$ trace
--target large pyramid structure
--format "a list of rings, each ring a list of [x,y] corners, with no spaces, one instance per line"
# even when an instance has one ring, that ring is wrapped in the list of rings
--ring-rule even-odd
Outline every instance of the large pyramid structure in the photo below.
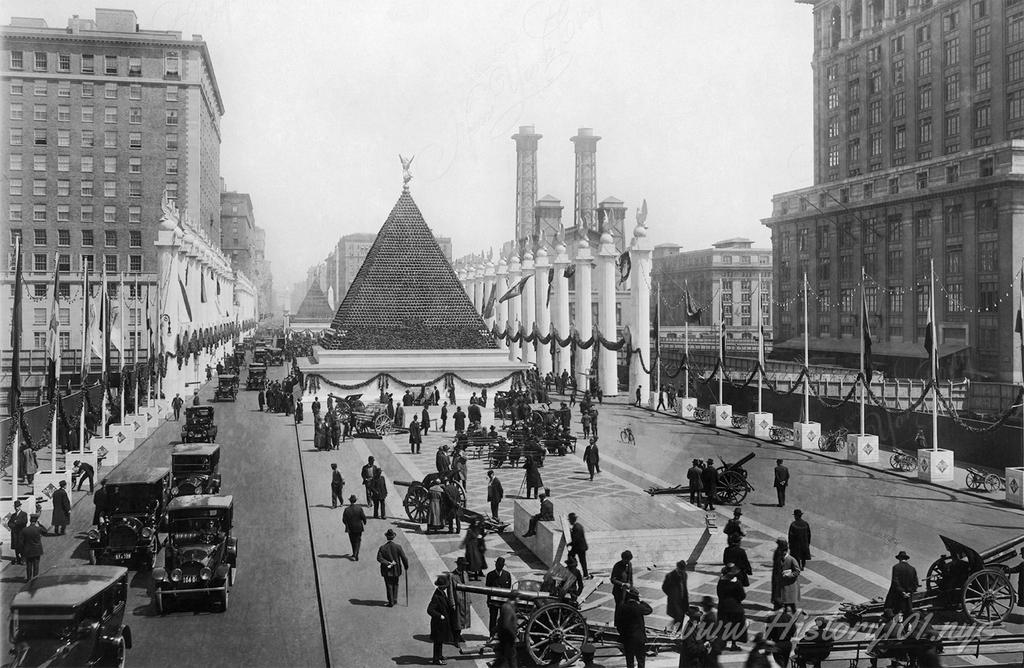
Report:
[[[291,321],[295,321],[330,322],[334,314],[325,295],[317,282],[313,282],[308,289],[307,293],[294,316],[291,317]]]
[[[497,343],[487,333],[486,325],[474,307],[408,191],[403,191],[379,232],[371,248],[338,309],[325,341],[325,348],[341,350],[376,350],[409,349],[432,350],[497,348]]]

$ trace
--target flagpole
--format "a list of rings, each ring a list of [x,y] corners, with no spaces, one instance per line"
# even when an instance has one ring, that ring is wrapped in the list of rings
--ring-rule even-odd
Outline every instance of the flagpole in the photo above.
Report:
[[[758,353],[758,361],[759,365],[758,382],[757,412],[762,414],[762,392],[764,369],[764,352],[763,339],[764,333],[760,308],[761,299],[762,281],[759,276],[758,283],[758,288],[756,296],[756,304],[752,306],[752,311],[755,315],[757,321],[759,346]]]
[[[865,302],[865,282],[866,276],[864,268],[862,264],[861,273],[861,292],[860,327],[860,359],[861,381],[859,396],[860,401],[859,414],[859,434],[865,434],[865,389],[867,382],[867,376],[865,370],[865,343],[864,339],[866,303]]]
[[[81,382],[82,404],[79,428],[79,454],[84,456],[85,444],[86,389],[86,379],[88,374],[91,350],[88,333],[88,315],[89,301],[88,272],[89,268],[87,264],[83,264],[82,301],[83,306],[82,319],[82,365]]]
[[[931,313],[931,320],[930,324],[932,343],[931,359],[930,360],[932,376],[932,389],[933,393],[932,414],[932,451],[938,451],[938,390],[937,367],[937,353],[938,343],[936,332],[935,318],[936,314],[934,297],[935,291],[934,260],[930,260],[930,294],[929,305]]]
[[[20,379],[20,356],[22,317],[23,281],[21,258],[21,238],[19,234],[15,243],[16,262],[15,289],[15,295],[13,301],[11,342],[12,352],[12,384],[10,412],[13,418],[14,440],[12,446],[11,460],[12,464],[12,497],[14,501],[18,501],[19,483],[21,414],[20,399],[21,390]]]
[[[810,423],[809,412],[809,349],[808,326],[808,285],[806,272],[804,272],[803,279],[803,309],[804,331],[804,362],[805,370],[803,383],[804,407],[804,423]]]
[[[1020,320],[1024,315],[1024,287],[1024,257],[1022,257],[1019,289],[1020,297],[1018,311],[1018,324]],[[1021,360],[1022,386],[1024,386],[1024,324],[1022,324],[1020,333],[1021,339]],[[1021,447],[1022,457],[1022,465],[1024,465],[1024,420],[1022,420],[1022,427],[1021,431],[1022,439]],[[1024,415],[1024,406],[1022,406],[1022,415]]]
[[[722,303],[722,286],[720,281],[719,292],[720,335],[719,348],[719,364],[718,385],[719,405],[724,402],[723,390],[724,366],[724,344],[725,340],[724,319],[724,313]]]
[[[136,416],[139,412],[139,397],[137,377],[139,367],[138,356],[139,358],[138,346],[140,334],[139,327],[139,321],[141,320],[142,308],[132,308],[133,315],[136,316],[135,333],[133,341],[133,371],[132,378],[134,403],[133,404]],[[138,274],[135,274],[134,288],[135,304],[142,304],[139,291]]]
[[[103,328],[103,341],[102,370],[101,423],[101,432],[104,438],[108,436],[107,418],[109,389],[109,330],[110,326],[109,307],[109,290],[107,285],[106,266],[104,266],[102,277],[102,289],[100,297],[99,310],[100,323]]]
[[[684,281],[685,298],[686,302],[684,306],[684,377],[685,397],[689,399],[689,361],[688,357],[689,343],[689,301],[688,282]]]
[[[656,336],[655,347],[657,359],[657,386],[656,390],[660,398],[663,385],[660,344],[661,328],[661,288],[659,279],[657,287],[656,329]]]
[[[126,327],[124,293],[124,272],[119,273],[118,294],[118,302],[119,308],[118,313],[119,337],[120,341],[119,360],[120,371],[119,375],[120,413],[120,424],[123,426],[125,422],[126,406],[125,377],[126,360],[124,335]]]
[[[59,342],[59,329],[55,331],[51,328],[48,334],[54,339],[51,343],[50,354],[55,356],[52,361],[54,365],[54,376],[50,400],[53,412],[51,428],[51,474],[57,474],[57,436],[59,407],[58,396],[58,388],[61,369]],[[59,328],[58,309],[59,253],[55,253],[54,283],[53,288],[54,292],[51,304],[51,321],[56,321]]]

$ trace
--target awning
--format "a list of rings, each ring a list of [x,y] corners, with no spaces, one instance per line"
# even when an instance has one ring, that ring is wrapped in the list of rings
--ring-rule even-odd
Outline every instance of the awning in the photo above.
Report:
[[[891,357],[922,359],[927,359],[928,354],[923,345],[915,342],[884,342],[878,341],[872,343],[872,358]],[[830,338],[810,337],[808,341],[808,349],[813,352],[828,352],[859,355],[861,342],[859,338],[853,337],[836,339]],[[938,350],[938,358],[946,357],[969,348],[967,344],[957,341],[941,343]],[[796,337],[785,341],[774,343],[774,349],[803,351],[804,341],[802,337]]]

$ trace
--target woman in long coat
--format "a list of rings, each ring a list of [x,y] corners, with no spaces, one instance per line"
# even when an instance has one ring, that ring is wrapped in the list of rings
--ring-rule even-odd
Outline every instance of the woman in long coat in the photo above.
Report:
[[[795,613],[800,600],[799,574],[801,570],[798,563],[789,552],[789,546],[787,541],[781,538],[777,541],[777,547],[773,554],[773,564],[771,582],[772,601],[774,609],[785,608]]]
[[[725,635],[723,639],[731,642],[730,649],[734,651],[738,650],[737,642],[747,642],[747,634],[745,612],[742,602],[745,598],[745,590],[739,580],[740,570],[733,564],[729,564],[723,568],[721,577],[717,585],[718,607],[719,620],[722,622]]]
[[[741,584],[745,587],[749,587],[749,576],[752,575],[752,568],[747,553],[741,545],[742,537],[738,534],[731,534],[728,539],[728,544],[723,553],[723,565],[734,564],[740,571],[739,579]]]
[[[394,426],[398,428],[404,428],[404,409],[402,404],[395,405],[394,422]]]
[[[479,579],[487,568],[487,563],[485,557],[486,548],[484,538],[484,531],[480,521],[475,521],[468,529],[463,542],[463,546],[465,550],[465,557],[468,562],[467,570],[473,575],[473,579]]]

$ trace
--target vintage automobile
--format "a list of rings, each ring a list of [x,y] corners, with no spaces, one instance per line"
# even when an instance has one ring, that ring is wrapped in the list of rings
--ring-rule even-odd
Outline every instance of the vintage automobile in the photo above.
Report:
[[[258,364],[254,362],[248,366],[248,372],[246,382],[246,391],[263,389],[267,381],[267,368],[265,364]]]
[[[186,408],[186,423],[181,429],[181,441],[185,443],[208,443],[216,441],[218,428],[214,423],[214,408],[210,406],[191,406]]]
[[[89,530],[87,537],[89,547],[90,563],[96,564],[109,561],[119,564],[137,564],[138,570],[150,570],[160,546],[159,533],[163,523],[166,506],[170,496],[171,471],[165,467],[151,467],[140,469],[117,469],[108,477],[104,488],[105,508],[100,517],[99,525]]]
[[[11,602],[9,624],[10,666],[123,666],[126,652],[132,645],[131,630],[124,623],[128,585],[128,569],[115,566],[64,566],[49,569],[22,587]]]
[[[221,477],[219,470],[220,446],[210,443],[183,443],[172,446],[171,456],[171,497],[201,494],[217,494],[221,485]]]
[[[252,360],[254,364],[261,364],[265,366],[270,363],[270,351],[268,348],[260,346],[255,348],[253,352],[253,356]]]
[[[281,348],[272,348],[269,350],[268,365],[283,366],[285,362],[284,350]]]
[[[168,507],[168,537],[165,552],[165,567],[153,570],[153,604],[160,614],[167,612],[169,597],[188,596],[202,596],[219,605],[221,612],[228,608],[229,587],[233,586],[237,564],[237,538],[232,535],[233,498],[228,495],[196,495],[172,499]]]
[[[235,401],[237,396],[239,381],[238,375],[225,373],[218,375],[218,383],[214,397],[214,401]]]

